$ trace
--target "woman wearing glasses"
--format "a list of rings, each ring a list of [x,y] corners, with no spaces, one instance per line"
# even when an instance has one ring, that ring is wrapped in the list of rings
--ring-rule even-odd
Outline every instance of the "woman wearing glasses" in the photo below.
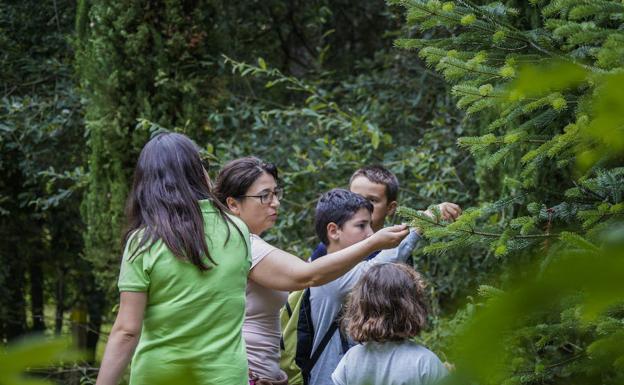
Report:
[[[279,368],[280,350],[279,346],[280,336],[279,309],[287,302],[288,291],[299,290],[307,287],[323,285],[343,275],[368,255],[377,250],[395,247],[409,232],[403,225],[389,227],[379,231],[367,239],[309,264],[298,257],[269,244],[260,238],[260,234],[271,228],[276,223],[282,191],[278,183],[278,171],[274,165],[253,157],[247,157],[234,160],[226,164],[218,175],[215,192],[219,200],[234,214],[246,223],[251,234],[251,244],[252,264],[248,279],[246,298],[246,313],[243,329],[251,377],[259,384],[287,384],[288,380],[285,373]]]

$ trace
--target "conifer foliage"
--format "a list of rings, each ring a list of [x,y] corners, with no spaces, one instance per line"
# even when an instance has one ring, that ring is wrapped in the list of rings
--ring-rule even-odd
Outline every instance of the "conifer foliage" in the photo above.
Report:
[[[203,132],[203,116],[212,104],[217,90],[214,79],[206,74],[206,68],[221,47],[216,42],[220,40],[214,26],[215,2],[149,2],[142,1],[120,2],[83,0],[78,6],[77,25],[78,33],[76,65],[80,76],[83,95],[86,100],[85,117],[89,151],[89,182],[82,208],[86,224],[85,241],[85,258],[96,265],[98,282],[113,293],[117,265],[121,253],[120,236],[124,222],[123,209],[135,161],[141,147],[149,137],[149,125],[137,124],[140,119],[146,119],[168,128],[177,127],[196,138]]]
[[[424,252],[440,253],[459,248],[499,259],[503,266],[534,260],[539,265],[525,264],[518,272],[529,288],[519,289],[507,277],[497,281],[509,293],[493,295],[518,306],[505,306],[483,299],[500,314],[472,312],[472,307],[463,310],[451,324],[467,324],[468,335],[482,333],[481,346],[468,337],[458,339],[466,346],[508,355],[484,354],[481,362],[471,362],[482,383],[620,383],[624,356],[621,331],[624,313],[613,304],[623,303],[622,292],[604,270],[622,268],[620,251],[623,242],[624,132],[622,76],[624,4],[620,1],[586,0],[543,0],[494,2],[418,0],[389,1],[405,7],[412,36],[396,40],[397,47],[416,50],[426,63],[444,76],[466,117],[463,124],[478,127],[479,136],[459,138],[458,144],[468,149],[476,160],[480,185],[495,193],[481,196],[478,207],[470,208],[452,225],[429,219],[405,207],[400,212],[422,228],[431,241]],[[551,269],[558,266],[561,277],[580,278],[561,261],[594,258],[592,265],[604,269],[586,269],[586,276],[571,289],[566,281],[548,284],[545,278],[558,276]],[[548,306],[541,307],[534,288],[551,288],[541,296],[553,295]],[[592,288],[613,285],[600,300],[591,296]],[[481,318],[481,329],[472,322]],[[593,298],[601,305],[583,301]],[[501,331],[495,339],[492,330]]]

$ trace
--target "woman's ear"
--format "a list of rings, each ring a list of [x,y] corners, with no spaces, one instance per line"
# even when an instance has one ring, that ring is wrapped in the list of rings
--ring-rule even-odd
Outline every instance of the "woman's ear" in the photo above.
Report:
[[[340,234],[340,230],[339,226],[335,223],[331,222],[327,224],[327,237],[330,243],[334,240],[334,242],[339,241]]]
[[[235,215],[240,215],[240,204],[235,198],[231,197],[227,197],[226,200],[226,204],[229,210]]]

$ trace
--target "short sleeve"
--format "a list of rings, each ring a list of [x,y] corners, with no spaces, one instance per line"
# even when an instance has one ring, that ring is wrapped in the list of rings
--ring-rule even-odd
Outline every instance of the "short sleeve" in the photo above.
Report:
[[[347,383],[346,366],[346,362],[349,356],[348,350],[347,352],[342,358],[333,372],[331,376],[332,382],[333,380],[334,385],[346,385]]]
[[[150,283],[149,270],[150,272],[149,259],[149,250],[142,250],[130,259],[133,250],[132,245],[135,244],[133,236],[128,241],[122,258],[119,278],[118,283],[118,287],[119,291],[143,292],[148,291]]]
[[[244,238],[244,242],[246,250],[245,251],[245,257],[251,266],[252,259],[251,258],[251,235],[246,224],[239,218],[233,215],[229,214],[228,213],[228,217],[232,220],[233,224]]]
[[[251,255],[252,261],[251,270],[266,256],[273,251],[277,249],[277,248],[271,245],[255,234],[251,234]]]
[[[421,384],[435,384],[448,375],[448,371],[442,362],[433,352],[428,352],[430,353],[426,358],[424,367],[421,374]]]

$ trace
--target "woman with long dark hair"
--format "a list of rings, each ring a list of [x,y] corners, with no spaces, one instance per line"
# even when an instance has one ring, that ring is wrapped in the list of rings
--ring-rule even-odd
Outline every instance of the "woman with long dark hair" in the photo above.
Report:
[[[120,305],[105,351],[96,385],[117,384],[133,353],[130,377],[130,385],[152,384],[162,379],[162,374],[191,373],[198,384],[242,385],[247,381],[248,373],[244,342],[241,331],[245,312],[245,287],[250,266],[249,233],[244,223],[226,213],[226,209],[211,192],[210,182],[201,161],[197,146],[186,136],[175,133],[161,133],[149,141],[142,150],[135,170],[133,186],[127,201],[126,211],[129,225],[124,238],[125,250],[123,254],[119,279]]]
[[[222,169],[217,178],[215,192],[219,200],[235,215],[242,219],[247,225],[251,234],[251,243],[252,265],[249,275],[246,315],[243,332],[246,343],[251,379],[257,384],[287,384],[288,380],[286,374],[279,368],[280,350],[280,335],[279,310],[287,300],[288,292],[314,286],[319,286],[334,280],[346,273],[374,251],[395,247],[408,233],[407,227],[403,225],[394,226],[382,229],[365,240],[307,264],[302,259],[269,244],[260,238],[261,234],[275,224],[282,194],[281,189],[278,184],[278,171],[274,165],[253,157],[246,157],[229,162]]]

